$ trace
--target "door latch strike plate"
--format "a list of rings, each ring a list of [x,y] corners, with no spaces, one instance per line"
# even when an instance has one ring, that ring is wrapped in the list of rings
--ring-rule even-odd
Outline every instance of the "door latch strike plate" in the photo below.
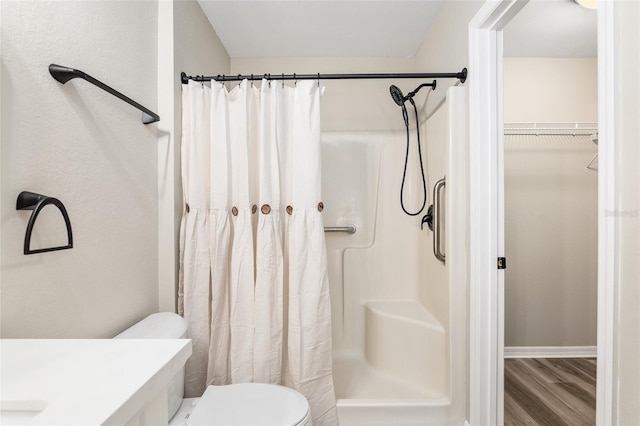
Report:
[[[506,269],[506,258],[504,257],[498,257],[497,260],[497,269]]]

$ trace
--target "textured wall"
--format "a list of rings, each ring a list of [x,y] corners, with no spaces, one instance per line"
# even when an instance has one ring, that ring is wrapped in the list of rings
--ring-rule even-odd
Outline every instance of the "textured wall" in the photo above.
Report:
[[[157,142],[155,125],[142,125],[139,111],[84,81],[74,80],[63,86],[50,77],[47,67],[51,62],[82,69],[151,109],[156,109],[157,39],[157,3],[151,2],[100,2],[63,2],[3,1],[1,5],[2,69],[2,162],[2,214],[1,337],[34,337],[53,338],[110,337],[128,325],[157,310]],[[16,196],[23,189],[57,197],[65,204],[70,216],[74,234],[74,249],[27,256],[21,252],[29,211],[15,211]],[[53,207],[47,207],[36,224],[33,243],[38,246],[63,242],[65,235],[61,220]]]
[[[597,151],[597,147],[586,137],[505,137],[505,241],[508,264],[505,277],[505,346],[596,346],[597,271],[597,172],[584,173],[585,166]],[[597,119],[597,63],[595,59],[505,58],[505,122],[589,122]]]

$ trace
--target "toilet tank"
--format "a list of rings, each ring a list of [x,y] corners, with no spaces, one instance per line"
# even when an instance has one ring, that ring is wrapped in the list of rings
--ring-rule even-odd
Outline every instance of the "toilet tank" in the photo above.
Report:
[[[186,338],[187,326],[186,320],[177,314],[170,312],[163,312],[150,315],[114,337],[117,339],[177,339]],[[167,389],[168,405],[168,418],[171,419],[175,414],[181,405],[184,394],[184,377],[185,371],[183,366],[170,382]]]

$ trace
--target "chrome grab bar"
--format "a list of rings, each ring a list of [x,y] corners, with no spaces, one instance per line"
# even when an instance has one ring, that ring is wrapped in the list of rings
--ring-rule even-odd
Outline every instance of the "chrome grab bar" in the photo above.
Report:
[[[348,234],[353,234],[357,231],[355,225],[348,225],[346,226],[325,227],[324,230],[326,232],[344,232]]]
[[[435,183],[433,195],[433,211],[434,216],[433,221],[433,248],[435,257],[442,262],[445,263],[446,258],[446,254],[441,252],[441,212],[440,199],[441,191],[446,185],[446,177],[444,177]]]

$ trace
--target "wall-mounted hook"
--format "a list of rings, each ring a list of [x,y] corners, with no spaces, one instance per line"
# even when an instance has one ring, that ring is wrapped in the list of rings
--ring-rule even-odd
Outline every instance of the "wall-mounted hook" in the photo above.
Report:
[[[16,207],[17,210],[33,210],[28,223],[24,243],[24,254],[26,255],[54,251],[73,248],[73,239],[72,230],[69,217],[63,204],[58,199],[43,195],[26,191],[22,191],[17,198]],[[30,242],[35,222],[42,209],[49,204],[53,204],[60,210],[65,222],[67,230],[68,244],[65,246],[51,247],[49,248],[30,250]]]

